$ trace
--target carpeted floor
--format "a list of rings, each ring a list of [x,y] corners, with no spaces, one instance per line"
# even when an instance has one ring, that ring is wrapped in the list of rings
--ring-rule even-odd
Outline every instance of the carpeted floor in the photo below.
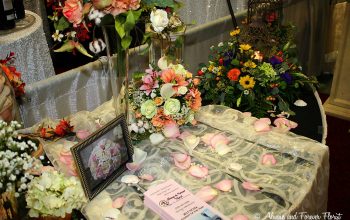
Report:
[[[332,213],[332,214],[341,213],[343,217],[340,219],[346,220],[350,219],[350,190],[347,188],[350,187],[350,121],[346,121],[335,117],[327,116],[328,132],[326,142],[327,146],[329,146],[330,154],[330,173],[329,186],[328,207],[328,211]],[[327,95],[320,95],[323,102],[327,99]]]

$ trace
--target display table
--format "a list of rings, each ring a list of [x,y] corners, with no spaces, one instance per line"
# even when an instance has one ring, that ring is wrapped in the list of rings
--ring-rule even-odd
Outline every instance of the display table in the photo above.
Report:
[[[16,62],[15,64],[18,71],[22,73],[22,78],[25,83],[28,84],[45,79],[55,74],[49,50],[43,29],[42,19],[36,14],[26,10],[26,17],[22,20],[16,23],[16,28],[8,31],[0,31],[0,56],[3,60],[9,52],[14,52],[16,56]]]
[[[193,149],[188,148],[181,139],[166,139],[158,145],[153,145],[147,140],[133,146],[147,152],[147,158],[143,163],[141,169],[133,173],[129,170],[121,175],[134,174],[138,176],[145,174],[150,174],[156,178],[152,181],[142,181],[138,184],[145,189],[169,179],[173,179],[195,194],[201,188],[208,185],[212,186],[224,179],[229,179],[233,181],[233,187],[231,192],[219,192],[217,197],[208,203],[230,218],[238,214],[243,214],[252,219],[263,219],[270,215],[290,215],[303,212],[310,214],[320,214],[326,210],[329,172],[328,147],[310,139],[290,133],[285,134],[274,131],[263,133],[255,132],[253,125],[254,118],[246,116],[238,111],[222,106],[203,106],[196,115],[199,124],[192,127],[182,127],[181,131],[186,131],[198,137],[202,137],[209,133],[223,134],[229,138],[230,152],[222,156],[213,151],[201,141],[197,147]],[[113,200],[121,196],[126,197],[126,202],[120,210],[126,219],[160,219],[152,211],[144,207],[142,198],[134,186],[129,186],[120,182],[120,177],[84,207],[83,214],[89,219],[104,219],[104,215],[112,206]],[[67,117],[77,130],[95,131],[98,126],[105,124],[116,116],[110,101],[91,112],[82,111]],[[176,167],[171,156],[174,152],[188,153],[192,158],[192,162],[206,166],[209,170],[209,175],[202,179],[191,176],[188,172]],[[44,149],[55,166],[61,171],[67,173],[66,168],[59,159],[59,152],[72,146],[77,142],[62,139],[57,142],[44,142]],[[277,160],[277,164],[273,166],[262,165],[261,158],[266,153],[273,154]],[[259,191],[247,191],[242,186],[242,181],[248,181],[264,188]],[[31,128],[33,133],[41,124],[38,124]],[[57,123],[47,119],[45,123]]]

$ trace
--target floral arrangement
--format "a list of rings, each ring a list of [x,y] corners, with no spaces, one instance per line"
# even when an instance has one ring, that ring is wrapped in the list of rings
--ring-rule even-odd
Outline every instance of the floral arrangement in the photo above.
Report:
[[[14,52],[9,52],[11,53],[5,57],[7,58],[4,59],[0,59],[0,66],[2,70],[5,74],[6,76],[9,80],[14,90],[16,98],[17,97],[19,97],[25,94],[25,89],[24,91],[25,84],[22,80],[21,77],[21,73],[17,71],[15,66],[14,65],[15,60],[15,56]]]
[[[296,46],[287,41],[281,48],[271,48],[269,52],[273,55],[266,56],[252,45],[245,43],[245,38],[240,37],[241,29],[235,29],[230,34],[231,38],[226,42],[220,42],[217,47],[211,46],[212,54],[208,65],[202,64],[198,72],[198,77],[201,81],[199,87],[203,98],[206,103],[222,104],[239,110],[252,112],[253,116],[260,117],[281,115],[290,115],[294,114],[288,106],[299,98],[300,88],[306,85],[315,85],[317,81],[304,75],[301,68],[298,64],[294,54],[290,52]]]
[[[168,127],[181,125],[189,123],[191,124],[195,124],[194,113],[201,107],[201,94],[197,88],[197,80],[192,78],[192,74],[185,69],[181,64],[165,66],[162,64],[160,59],[159,66],[163,68],[155,67],[156,68],[151,67],[141,74],[134,76],[134,83],[135,85],[131,91],[130,90],[131,107],[134,113],[133,122],[128,129],[137,136],[166,130]]]
[[[49,127],[51,126],[45,127],[44,126],[44,125],[41,126],[38,131],[40,137],[46,139],[53,139],[63,137],[67,135],[74,135],[75,133],[73,132],[74,126],[70,125],[70,122],[64,119],[60,120],[59,124],[54,127],[56,128]]]
[[[161,33],[166,27],[164,26],[166,22],[167,29],[173,29],[177,27],[179,22],[178,16],[175,14],[170,17],[169,21],[164,18],[164,12],[160,12],[154,8],[165,9],[169,14],[179,7],[179,3],[174,0],[168,0],[166,1],[160,0],[87,0],[47,0],[47,7],[52,9],[52,14],[48,16],[53,23],[55,31],[52,35],[53,40],[58,44],[54,46],[59,48],[54,52],[71,52],[76,53],[77,51],[89,57],[93,56],[85,49],[84,44],[89,43],[90,51],[96,54],[104,50],[105,44],[102,39],[95,37],[95,29],[102,25],[109,24],[112,20],[120,38],[119,41],[123,50],[128,49],[133,39],[131,33],[138,21],[145,22],[151,20],[154,30]]]
[[[35,159],[31,155],[32,152],[37,150],[37,144],[30,140],[26,140],[17,134],[17,129],[21,128],[21,125],[16,121],[12,121],[8,124],[0,119],[0,193],[7,192],[15,191],[15,196],[17,197],[27,189],[27,183],[30,182],[33,177],[29,171],[33,169],[37,169],[40,163],[35,163]]]
[[[88,165],[90,169],[90,171],[94,180],[103,179],[105,179],[113,172],[119,167],[122,162],[121,159],[123,154],[121,152],[122,149],[119,143],[115,143],[107,138],[105,139],[100,140],[94,148],[90,156],[88,161]]]
[[[40,177],[36,177],[32,180],[28,186],[28,191],[26,197],[27,206],[30,210],[29,211],[29,216],[32,217],[46,216],[65,217],[65,215],[71,213],[73,209],[79,209],[86,203],[86,199],[81,185],[79,180],[75,177],[65,177],[63,173],[59,173],[56,171],[49,171],[43,173]]]

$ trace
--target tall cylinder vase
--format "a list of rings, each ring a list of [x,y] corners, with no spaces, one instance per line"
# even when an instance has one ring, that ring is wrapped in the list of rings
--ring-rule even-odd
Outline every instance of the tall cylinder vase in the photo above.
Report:
[[[111,84],[113,97],[113,105],[115,109],[117,116],[121,114],[125,114],[126,118],[128,118],[128,91],[129,81],[128,74],[129,68],[128,61],[128,50],[124,50],[121,45],[121,40],[115,29],[114,25],[107,25],[102,27],[105,42],[106,46],[108,61],[108,72]]]
[[[167,33],[169,34],[162,34],[152,33],[150,49],[149,50],[149,62],[152,64],[157,64],[158,60],[162,57],[167,57],[167,59],[171,62],[175,64],[182,63],[183,61],[184,45],[185,31],[185,27],[182,31]],[[146,28],[146,30],[150,30],[150,28]]]

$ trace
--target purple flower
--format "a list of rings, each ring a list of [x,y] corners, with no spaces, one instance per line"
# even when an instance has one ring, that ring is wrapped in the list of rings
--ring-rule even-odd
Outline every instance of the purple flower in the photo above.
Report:
[[[276,64],[281,64],[283,62],[283,58],[278,56],[274,56],[270,58],[269,61],[273,66],[278,65]]]
[[[283,73],[279,76],[288,84],[292,84],[292,75],[288,72],[284,72],[286,73]]]

